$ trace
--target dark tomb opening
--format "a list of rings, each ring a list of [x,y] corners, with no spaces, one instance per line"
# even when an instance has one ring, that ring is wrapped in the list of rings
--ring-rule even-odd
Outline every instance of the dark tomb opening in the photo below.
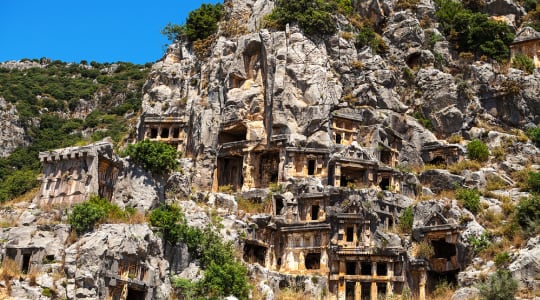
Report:
[[[390,179],[388,178],[382,178],[381,183],[380,181],[379,187],[383,190],[389,190],[390,184]]]
[[[179,138],[180,129],[178,128],[174,128],[173,131],[172,137],[175,138]]]
[[[308,175],[314,175],[315,173],[315,160],[308,160]]]
[[[318,220],[319,216],[319,205],[313,205],[312,208],[311,215],[311,219],[314,220]]]
[[[157,138],[158,133],[158,129],[156,128],[151,128],[150,133],[150,138]]]
[[[163,128],[161,133],[161,137],[164,138],[169,138],[169,128]]]
[[[387,283],[383,282],[378,282],[377,285],[377,294],[379,299],[386,299],[386,291]]]
[[[339,134],[336,134],[335,140],[336,144],[341,144],[342,138],[343,137]]]
[[[444,258],[448,260],[450,260],[452,256],[456,256],[456,248],[455,244],[452,244],[448,243],[443,239],[438,239],[440,240],[435,240],[431,241],[431,243],[434,249],[435,255],[434,253],[434,258]]]
[[[446,162],[444,158],[440,156],[437,156],[428,163],[436,166],[445,165],[446,165]]]
[[[370,300],[371,287],[371,283],[369,282],[362,282],[361,285],[361,300]]]
[[[238,124],[234,126],[222,131],[219,135],[218,138],[218,142],[221,144],[226,143],[243,141],[247,140],[247,128],[242,124]]]
[[[355,287],[356,283],[354,282],[346,282],[346,299],[349,300],[349,299],[353,300],[355,295]]]
[[[23,254],[22,261],[21,272],[25,274],[26,274],[29,272],[30,266],[30,262],[31,254]]]
[[[306,269],[320,269],[320,258],[321,254],[319,253],[310,253],[306,255],[305,260],[305,265]]]
[[[346,275],[356,275],[356,262],[346,262]]]
[[[231,185],[234,191],[240,188],[243,184],[242,168],[243,166],[243,157],[224,157],[218,159],[218,186]]]
[[[145,300],[146,298],[146,292],[138,290],[132,288],[128,288],[128,291],[126,300]]]
[[[376,273],[377,271],[377,276],[387,276],[387,265],[388,264],[379,262],[378,264],[377,262],[377,268]]]
[[[354,239],[354,228],[352,227],[347,227],[346,230],[346,236],[347,242],[352,242]]]
[[[361,265],[361,275],[371,275],[372,273],[372,263],[370,262],[362,262]]]

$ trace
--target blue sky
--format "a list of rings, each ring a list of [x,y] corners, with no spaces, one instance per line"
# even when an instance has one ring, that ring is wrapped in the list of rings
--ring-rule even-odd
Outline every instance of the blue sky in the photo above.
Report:
[[[150,1],[130,0],[93,0],[89,1],[71,0],[0,0],[0,61],[47,57],[68,62],[78,62],[82,60],[102,62],[110,62],[123,61],[137,63],[153,62],[161,58],[167,39],[159,32],[168,22],[183,24],[188,13],[197,8],[203,3],[215,3],[223,1],[211,0],[154,0]]]

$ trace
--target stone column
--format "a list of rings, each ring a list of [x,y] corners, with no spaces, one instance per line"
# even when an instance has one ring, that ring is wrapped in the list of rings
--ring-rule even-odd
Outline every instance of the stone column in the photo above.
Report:
[[[355,294],[354,299],[356,300],[360,300],[361,298],[361,286],[360,282],[356,282],[355,285]]]
[[[372,280],[371,285],[371,299],[376,299],[378,298],[378,294],[376,282]],[[378,263],[374,262],[372,264],[372,271],[371,273],[372,277],[375,277],[376,275],[377,264]]]
[[[394,275],[394,264],[393,262],[389,262],[387,265],[387,275],[389,280],[388,280],[386,289],[386,293],[388,297],[392,296],[393,294],[392,284],[393,285],[392,279]]]
[[[426,298],[426,294],[425,290],[426,282],[427,277],[425,268],[421,268],[419,274],[419,300],[425,300]]]

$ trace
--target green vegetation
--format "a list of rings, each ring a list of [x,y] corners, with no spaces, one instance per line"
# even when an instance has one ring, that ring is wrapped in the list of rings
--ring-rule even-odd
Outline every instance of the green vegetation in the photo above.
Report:
[[[117,205],[113,204],[106,199],[93,195],[86,201],[82,203],[74,205],[71,212],[68,217],[68,222],[79,234],[92,231],[96,223],[102,222],[107,220],[117,220],[128,219],[129,215],[133,214],[135,211],[125,211],[119,208]]]
[[[512,61],[512,65],[513,67],[521,70],[529,74],[532,74],[535,68],[533,60],[531,59],[526,55],[521,53],[517,53],[514,57]]]
[[[486,144],[478,139],[474,139],[476,140],[473,140],[467,144],[467,154],[469,158],[480,162],[484,162],[488,160],[489,156],[489,150]]]
[[[132,161],[142,167],[146,170],[156,175],[160,175],[165,174],[178,168],[178,163],[177,159],[182,155],[172,146],[161,142],[146,140],[144,140],[135,144],[130,144],[124,153],[129,156]]]
[[[540,126],[537,126],[537,127],[530,129],[527,131],[527,135],[531,140],[537,147],[540,147]]]
[[[358,28],[359,31],[356,37],[356,44],[358,48],[360,48],[365,46],[369,46],[373,52],[380,54],[387,52],[387,46],[382,38],[376,33],[371,25],[367,23],[363,23],[361,27]]]
[[[514,40],[514,35],[508,25],[503,22],[493,21],[485,14],[472,11],[463,7],[462,3],[452,0],[436,0],[437,7],[436,16],[442,27],[443,32],[452,43],[455,49],[460,52],[470,52],[479,57],[484,55],[498,61],[503,61],[508,59],[509,55],[509,50],[508,45]]]
[[[530,191],[534,193],[540,193],[540,171],[538,172],[529,172],[528,175],[527,181],[527,185]]]
[[[127,121],[123,114],[140,110],[143,85],[150,66],[135,65],[130,63],[119,63],[114,71],[111,64],[101,64],[92,62],[90,66],[83,64],[69,64],[54,60],[42,68],[32,68],[24,70],[6,69],[0,68],[0,96],[8,102],[8,106],[15,106],[19,114],[19,120],[30,142],[28,146],[19,147],[8,157],[0,158],[0,202],[19,196],[34,188],[38,183],[36,179],[41,167],[38,157],[38,152],[71,146],[81,142],[96,141],[110,135],[116,143],[120,143],[127,132]],[[84,120],[65,116],[81,110],[81,99],[92,104],[97,99],[97,108]],[[86,138],[81,134],[83,130],[94,133]]]
[[[474,214],[478,213],[480,209],[480,193],[478,190],[474,189],[465,189],[461,188],[463,189],[457,189],[455,193],[456,197],[456,199],[460,201],[464,207]]]
[[[540,196],[536,195],[530,197],[521,199],[516,209],[515,216],[517,222],[526,233],[533,234],[540,231]]]
[[[218,234],[210,226],[204,229],[200,229],[188,226],[184,216],[180,209],[174,206],[165,206],[152,211],[150,218],[150,222],[152,225],[160,228],[163,234],[165,239],[173,243],[182,243],[186,244],[191,255],[200,262],[203,269],[205,269],[204,278],[195,283],[186,282],[185,280],[173,280],[173,284],[178,288],[183,290],[183,294],[193,295],[195,299],[201,297],[213,299],[219,299],[225,296],[233,295],[241,299],[247,299],[249,293],[250,287],[248,283],[247,270],[242,264],[235,259],[232,244],[223,242]]]
[[[468,241],[471,246],[475,255],[481,252],[487,248],[490,244],[490,240],[488,234],[484,232],[484,233],[477,237],[473,235],[469,236]]]
[[[419,123],[427,129],[431,131],[435,130],[434,129],[431,120],[425,117],[424,116],[420,111],[416,111],[411,115],[415,118],[416,118]]]
[[[267,26],[274,27],[280,29],[284,29],[287,23],[296,23],[302,28],[307,35],[326,34],[334,34],[337,30],[337,24],[335,19],[332,15],[335,11],[339,11],[343,13],[352,12],[351,2],[346,0],[300,0],[296,1],[282,0],[277,0],[274,9],[271,14],[266,17]]]
[[[495,265],[498,267],[502,267],[507,264],[510,260],[510,256],[509,256],[508,252],[501,252],[497,254],[496,255],[494,259]]]
[[[400,215],[399,224],[400,230],[405,233],[412,233],[412,228],[414,217],[414,212],[412,207],[406,207],[403,211],[401,217]]]
[[[485,283],[479,285],[480,295],[483,299],[490,300],[501,300],[514,299],[514,296],[518,289],[518,284],[509,271],[499,269],[493,274],[489,277]]]
[[[224,7],[220,2],[215,4],[202,4],[198,9],[191,11],[186,19],[186,23],[182,26],[170,23],[165,26],[161,31],[172,43],[180,38],[185,38],[190,41],[202,40],[207,38],[218,31],[218,24],[223,15]]]

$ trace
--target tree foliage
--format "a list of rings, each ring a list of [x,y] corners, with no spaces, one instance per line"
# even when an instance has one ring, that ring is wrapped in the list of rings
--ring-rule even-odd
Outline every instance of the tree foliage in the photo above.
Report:
[[[161,30],[161,33],[167,37],[172,43],[182,37],[192,42],[205,39],[218,31],[218,24],[222,17],[224,8],[220,2],[215,4],[203,4],[198,8],[190,12],[184,25],[180,25],[169,23]]]
[[[470,159],[476,160],[480,162],[484,162],[488,160],[489,156],[489,150],[486,144],[480,140],[476,139],[474,140],[473,140],[467,144],[467,154]]]
[[[532,128],[527,131],[527,134],[533,143],[538,147],[540,147],[540,126],[539,126]]]
[[[122,218],[126,218],[130,213],[122,210],[116,205],[111,203],[106,199],[93,195],[86,201],[82,203],[74,205],[71,212],[68,217],[68,222],[79,234],[90,231],[94,228],[95,224],[101,221],[104,221],[106,217],[117,219]]]
[[[182,243],[186,244],[191,255],[200,262],[205,271],[203,279],[196,283],[189,283],[183,280],[177,280],[175,285],[185,294],[189,294],[198,297],[204,297],[212,299],[220,299],[226,296],[233,295],[241,299],[247,299],[250,287],[248,283],[247,273],[247,269],[235,259],[232,244],[223,242],[219,235],[210,227],[203,229],[195,228],[188,225],[183,214],[179,208],[174,206],[165,206],[152,211],[149,219],[152,225],[161,228],[165,239],[173,243]]]
[[[437,7],[436,16],[441,24],[443,31],[459,52],[471,52],[479,56],[485,55],[498,61],[502,61],[508,59],[509,55],[509,50],[508,45],[514,40],[514,35],[509,26],[503,22],[495,21],[491,19],[485,14],[471,11],[463,7],[462,3],[452,0],[436,0]]]
[[[387,46],[384,41],[374,30],[371,24],[364,23],[360,28],[358,28],[359,31],[356,37],[356,45],[359,47],[369,46],[373,52],[381,54],[387,51]]]
[[[0,68],[0,96],[8,102],[7,107],[16,107],[19,117],[19,122],[24,129],[26,137],[30,140],[30,144],[15,149],[11,155],[0,159],[0,202],[24,194],[39,184],[36,179],[41,167],[38,157],[38,152],[72,146],[82,141],[95,141],[110,135],[115,142],[120,142],[127,132],[127,121],[124,116],[127,112],[139,110],[141,106],[142,88],[150,65],[145,66],[118,62],[113,69],[112,64],[92,62],[90,66],[86,64],[71,64],[44,59],[32,61],[44,63],[39,67],[22,70]],[[84,120],[73,118],[68,119],[63,115],[71,115],[80,110],[81,99],[90,100],[98,98],[97,109]],[[84,136],[80,133],[83,131],[94,132],[91,136]]]
[[[129,156],[132,161],[142,167],[146,170],[156,175],[161,175],[177,169],[178,165],[177,157],[178,159],[181,154],[172,146],[161,142],[146,140],[144,140],[135,144],[130,144],[126,150],[125,154]]]
[[[345,12],[352,11],[352,6],[350,6],[350,1],[340,0],[299,0],[295,1],[283,0],[278,0],[271,14],[266,17],[267,22],[271,24],[276,24],[279,29],[284,29],[288,23],[297,24],[302,28],[307,35],[326,34],[334,34],[337,30],[337,24],[335,19],[332,15],[335,11],[342,10]]]
[[[507,270],[503,270],[499,269],[487,279],[487,281],[479,286],[480,295],[483,299],[490,300],[505,300],[514,299],[514,296],[518,289],[518,284],[516,280],[512,278],[511,273]]]

